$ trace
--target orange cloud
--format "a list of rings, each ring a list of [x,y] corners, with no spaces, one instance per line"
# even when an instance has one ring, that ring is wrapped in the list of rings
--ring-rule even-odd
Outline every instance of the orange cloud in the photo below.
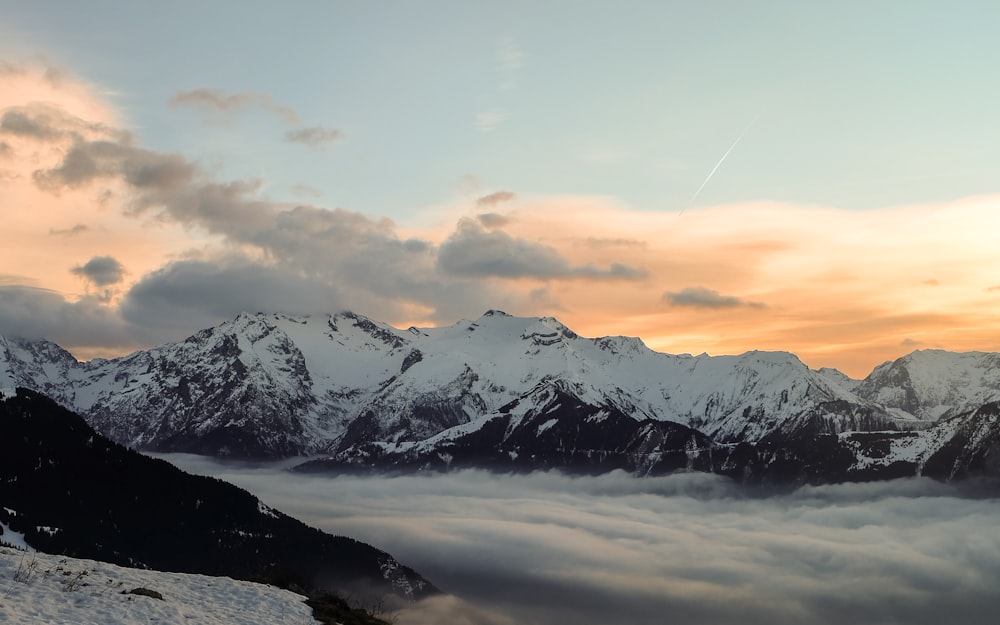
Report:
[[[87,283],[73,270],[96,257],[114,255],[133,281],[176,255],[203,243],[197,235],[178,227],[126,215],[128,189],[117,180],[109,179],[74,187],[61,187],[57,193],[41,189],[39,173],[58,166],[79,141],[129,142],[129,132],[122,130],[122,115],[101,96],[98,89],[52,66],[18,65],[0,63],[0,143],[7,147],[0,156],[0,204],[3,208],[4,223],[0,259],[6,273],[21,275],[24,284],[39,284],[75,299],[86,296]]]
[[[996,285],[995,267],[1000,266],[1000,248],[993,239],[1000,222],[1000,197],[992,195],[942,204],[886,208],[867,212],[760,202],[673,213],[634,211],[605,198],[523,198],[503,214],[505,233],[553,250],[570,263],[621,264],[644,269],[643,280],[611,282],[550,281],[544,288],[547,305],[560,307],[559,318],[584,335],[625,334],[641,336],[651,347],[672,352],[737,353],[752,349],[793,350],[811,366],[835,366],[854,376],[865,376],[873,366],[909,351],[914,340],[956,350],[1000,350],[1000,300],[985,291]],[[518,287],[523,291],[524,315],[544,312],[530,309],[538,281],[525,281]],[[682,303],[703,302],[702,306],[669,305],[663,294],[673,292]],[[927,292],[927,275],[936,276],[933,294]]]

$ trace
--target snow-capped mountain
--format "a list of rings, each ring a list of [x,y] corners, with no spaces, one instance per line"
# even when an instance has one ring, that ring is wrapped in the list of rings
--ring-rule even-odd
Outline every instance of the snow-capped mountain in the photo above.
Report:
[[[941,350],[919,350],[900,358],[880,365],[854,388],[858,395],[886,407],[889,411],[907,418],[915,417],[928,421],[937,421],[973,410],[986,403],[1000,398],[1000,354],[979,352],[954,353]]]
[[[553,392],[593,423],[608,420],[634,433],[654,423],[690,428],[720,444],[754,443],[778,436],[889,430],[925,430],[939,419],[969,414],[989,401],[1000,400],[1000,354],[920,351],[878,368],[864,380],[854,380],[833,369],[811,370],[792,353],[752,351],[738,356],[670,355],[649,350],[637,337],[582,338],[554,318],[516,317],[492,310],[474,321],[464,320],[448,327],[399,329],[347,312],[327,316],[297,317],[275,314],[245,314],[179,342],[120,358],[79,363],[53,343],[8,339],[0,343],[0,388],[21,385],[39,389],[86,417],[98,430],[134,448],[251,457],[323,453],[344,460],[405,451],[414,457],[431,446],[468,442],[475,431],[503,423],[504,442],[553,409]],[[618,415],[635,422],[626,428]]]

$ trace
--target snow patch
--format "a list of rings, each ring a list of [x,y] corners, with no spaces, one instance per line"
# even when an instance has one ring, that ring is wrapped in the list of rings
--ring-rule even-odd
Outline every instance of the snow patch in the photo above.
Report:
[[[44,623],[74,623],[110,625],[136,625],[152,623],[197,623],[201,625],[313,625],[317,623],[303,596],[270,586],[226,578],[125,568],[97,561],[70,558],[37,552],[29,555],[14,549],[0,547],[0,582],[6,590],[0,605],[0,622],[21,625]],[[147,589],[162,595],[162,599],[131,593],[137,589]]]
[[[553,418],[546,421],[538,426],[536,433],[539,437],[546,431],[550,429],[558,423],[558,419]]]

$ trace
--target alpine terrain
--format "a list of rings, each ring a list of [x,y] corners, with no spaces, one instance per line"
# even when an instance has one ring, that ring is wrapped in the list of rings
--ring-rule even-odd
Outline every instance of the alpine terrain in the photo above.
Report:
[[[132,449],[252,458],[318,455],[300,469],[330,471],[406,471],[476,466],[511,472],[550,468],[595,473],[619,468],[641,475],[683,470],[711,471],[749,482],[792,483],[875,479],[920,474],[947,479],[996,473],[1000,448],[997,417],[1000,394],[1000,354],[923,350],[882,365],[861,381],[831,369],[813,370],[787,352],[749,352],[738,356],[670,355],[649,350],[637,337],[583,338],[553,318],[515,317],[492,309],[474,321],[464,320],[448,327],[399,329],[350,312],[310,317],[247,313],[181,341],[115,359],[80,362],[52,342],[0,337],[0,387],[36,389],[85,417],[99,431]]]

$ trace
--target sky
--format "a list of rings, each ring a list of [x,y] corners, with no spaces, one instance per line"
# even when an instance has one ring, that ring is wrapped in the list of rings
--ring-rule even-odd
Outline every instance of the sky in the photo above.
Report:
[[[397,613],[398,625],[461,623],[466,625],[661,624],[665,616],[692,625],[799,623],[805,625],[899,623],[936,625],[941,622],[994,623],[996,602],[995,581],[1000,570],[1000,500],[923,478],[879,483],[802,487],[795,492],[767,497],[752,496],[724,477],[695,473],[640,479],[618,472],[595,477],[571,477],[555,473],[498,476],[478,471],[387,477],[295,475],[273,467],[225,465],[204,457],[169,454],[164,457],[186,470],[219,477],[251,491],[269,505],[329,532],[347,535],[378,545],[452,595],[423,602]]]
[[[554,315],[583,336],[631,335],[666,353],[734,354],[753,349],[793,351],[811,367],[833,366],[859,378],[882,362],[922,348],[1000,351],[1000,247],[995,242],[1000,216],[1000,83],[995,79],[1000,9],[994,2],[802,2],[794,1],[462,2],[89,2],[0,0],[0,334],[49,337],[82,359],[121,354],[189,335],[245,311],[321,314],[347,309],[399,326],[450,324],[493,308],[524,316]]]

